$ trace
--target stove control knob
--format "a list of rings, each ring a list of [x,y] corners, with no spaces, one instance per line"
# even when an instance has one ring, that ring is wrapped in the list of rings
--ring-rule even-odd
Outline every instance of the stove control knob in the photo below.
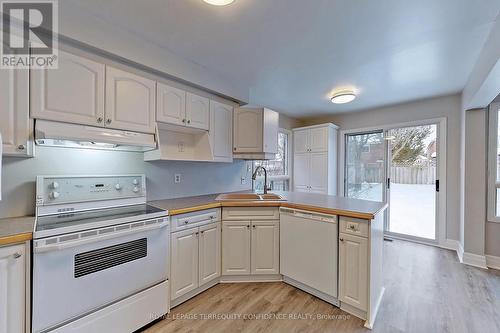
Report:
[[[117,190],[121,190],[122,188],[122,186],[121,185],[117,183],[115,186],[116,191]]]
[[[140,182],[136,179],[135,178],[132,182],[133,185],[138,185],[139,183]]]
[[[54,191],[50,193],[50,198],[53,199],[57,199],[60,195],[60,193],[56,191]]]
[[[135,186],[133,188],[133,192],[136,193],[138,193],[140,191],[139,187]]]
[[[59,184],[58,183],[54,181],[54,183],[53,181],[50,185],[50,188],[55,189],[59,188]]]

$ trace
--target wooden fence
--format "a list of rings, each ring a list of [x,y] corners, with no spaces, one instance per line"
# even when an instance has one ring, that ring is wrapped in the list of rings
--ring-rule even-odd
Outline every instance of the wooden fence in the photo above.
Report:
[[[391,173],[390,177],[392,183],[409,184],[434,184],[436,179],[436,166],[432,164],[426,165],[395,165],[391,166]]]

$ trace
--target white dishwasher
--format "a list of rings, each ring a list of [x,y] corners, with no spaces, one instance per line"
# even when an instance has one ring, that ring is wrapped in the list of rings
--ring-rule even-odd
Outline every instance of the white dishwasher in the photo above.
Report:
[[[280,212],[280,272],[284,277],[284,281],[327,301],[338,306],[337,296],[338,292],[337,282],[338,278],[338,227],[337,216],[310,212],[301,210],[282,208]]]

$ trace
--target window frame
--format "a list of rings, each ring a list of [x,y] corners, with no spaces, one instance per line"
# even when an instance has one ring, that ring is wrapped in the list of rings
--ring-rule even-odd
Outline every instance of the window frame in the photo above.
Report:
[[[292,158],[291,156],[293,151],[292,148],[293,138],[292,131],[284,128],[278,128],[278,135],[281,133],[287,135],[288,139],[286,153],[287,173],[286,175],[272,176],[268,176],[267,178],[269,185],[273,181],[288,181],[288,191],[291,191],[293,187],[292,181],[293,179],[292,175],[293,171],[292,162]],[[256,181],[263,181],[264,176],[257,176]],[[255,170],[255,159],[252,163],[252,175]],[[252,190],[255,191],[255,181],[252,180]]]
[[[488,117],[489,126],[488,133],[489,136],[488,143],[488,202],[487,206],[488,216],[488,221],[500,223],[500,212],[496,212],[497,202],[497,189],[500,189],[500,182],[497,178],[498,158],[498,140],[499,142],[498,131],[499,120],[498,114],[500,111],[500,102],[489,104]]]

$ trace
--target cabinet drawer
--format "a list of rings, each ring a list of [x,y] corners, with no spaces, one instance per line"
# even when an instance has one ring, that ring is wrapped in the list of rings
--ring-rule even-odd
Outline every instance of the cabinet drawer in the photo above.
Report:
[[[171,218],[172,232],[183,230],[190,228],[204,225],[220,221],[220,209],[214,209],[206,210],[195,212],[189,213],[173,216]]]
[[[222,213],[222,219],[225,220],[275,220],[279,219],[279,208],[269,207],[231,207],[229,208],[223,208]]]
[[[340,217],[340,232],[351,234],[364,237],[368,237],[369,233],[369,227],[368,222],[369,221],[360,219],[345,217]]]

